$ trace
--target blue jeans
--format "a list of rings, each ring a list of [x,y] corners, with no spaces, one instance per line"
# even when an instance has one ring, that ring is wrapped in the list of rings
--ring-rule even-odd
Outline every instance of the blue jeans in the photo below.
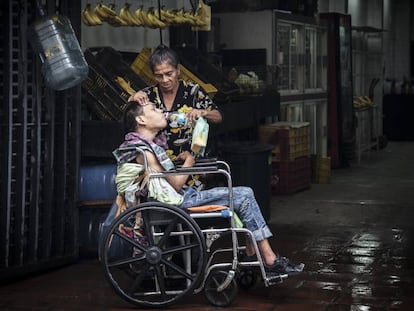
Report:
[[[233,205],[236,213],[246,228],[252,232],[256,241],[260,241],[273,236],[265,221],[254,195],[253,191],[250,187],[240,186],[238,187],[233,187]],[[229,192],[227,187],[217,187],[206,190],[198,191],[191,187],[184,190],[184,199],[181,207],[186,208],[204,205],[218,205],[229,206]]]

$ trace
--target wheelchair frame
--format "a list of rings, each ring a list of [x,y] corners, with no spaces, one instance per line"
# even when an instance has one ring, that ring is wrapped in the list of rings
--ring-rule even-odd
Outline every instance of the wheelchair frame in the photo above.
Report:
[[[222,307],[230,305],[237,295],[239,286],[248,289],[256,283],[257,276],[253,268],[258,269],[266,287],[283,281],[289,275],[267,275],[260,255],[253,261],[240,261],[239,256],[247,248],[239,243],[240,234],[246,236],[251,240],[256,254],[260,254],[257,244],[250,230],[236,226],[233,202],[233,188],[230,167],[226,162],[215,159],[203,159],[196,162],[195,166],[188,168],[178,167],[174,170],[160,173],[150,173],[149,178],[177,175],[200,174],[200,175],[219,174],[225,176],[229,193],[229,206],[220,211],[190,213],[178,207],[158,202],[147,202],[128,208],[112,221],[111,225],[102,234],[103,238],[100,248],[100,259],[104,267],[105,276],[117,294],[127,301],[135,305],[149,307],[164,307],[175,303],[190,293],[198,293],[204,290],[206,298],[213,305]],[[230,233],[231,247],[213,249],[217,240],[222,239]],[[144,170],[148,169],[145,153],[142,149],[133,147],[144,156]],[[217,222],[222,221],[229,222],[229,226],[216,226]]]

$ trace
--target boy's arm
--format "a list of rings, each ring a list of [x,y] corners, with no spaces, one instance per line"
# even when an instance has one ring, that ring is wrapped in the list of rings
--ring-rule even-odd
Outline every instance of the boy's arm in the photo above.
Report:
[[[168,175],[170,176],[166,176],[166,179],[176,191],[180,191],[186,183],[187,180],[189,175]],[[163,167],[162,167],[153,153],[149,151],[146,151],[146,154],[148,166],[155,170],[155,171],[160,172],[164,171]],[[192,155],[187,152],[189,154],[183,157],[180,159],[184,161],[183,167],[190,167],[194,165],[194,159]],[[143,161],[138,156],[137,161],[137,162],[142,164]]]

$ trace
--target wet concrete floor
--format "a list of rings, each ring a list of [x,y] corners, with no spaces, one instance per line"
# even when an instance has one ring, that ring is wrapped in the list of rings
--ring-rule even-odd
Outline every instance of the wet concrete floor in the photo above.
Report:
[[[275,249],[283,255],[306,264],[305,272],[268,288],[259,282],[248,291],[240,290],[236,300],[227,310],[311,311],[316,310],[333,311],[340,310],[363,311],[386,310],[414,310],[414,161],[414,142],[390,142],[385,149],[365,154],[360,165],[356,163],[347,168],[333,170],[330,184],[312,184],[310,189],[291,195],[280,195],[272,197],[270,226],[275,235],[271,242]],[[0,310],[133,310],[137,308],[118,297],[105,280],[99,263],[93,258],[81,258],[78,263],[21,281],[0,287]],[[209,304],[201,292],[196,295],[190,295],[168,309],[175,310],[219,310]]]

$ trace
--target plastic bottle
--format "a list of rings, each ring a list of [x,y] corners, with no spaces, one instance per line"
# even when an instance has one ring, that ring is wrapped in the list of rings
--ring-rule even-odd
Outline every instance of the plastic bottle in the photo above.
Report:
[[[41,70],[45,80],[45,84],[49,87],[56,90],[63,90],[74,86],[84,80],[88,74],[89,68],[79,44],[69,19],[65,16],[56,14],[46,16],[44,9],[39,4],[38,8],[41,16],[31,27],[30,32],[31,43],[34,50],[39,56],[43,64]]]
[[[183,127],[185,128],[190,126],[189,121],[185,113],[176,111],[172,112],[167,112],[165,113],[166,117],[170,122],[175,123],[176,123],[177,126]]]

